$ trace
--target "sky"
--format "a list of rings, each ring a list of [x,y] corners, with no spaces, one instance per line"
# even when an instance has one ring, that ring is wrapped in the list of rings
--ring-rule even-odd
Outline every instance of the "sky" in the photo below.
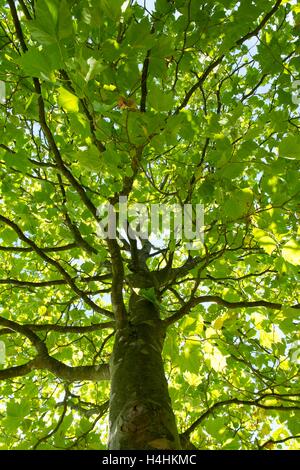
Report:
[[[139,5],[144,6],[145,3],[145,5],[147,9],[147,10],[152,11],[154,9],[155,1],[156,0],[137,0],[137,2]]]

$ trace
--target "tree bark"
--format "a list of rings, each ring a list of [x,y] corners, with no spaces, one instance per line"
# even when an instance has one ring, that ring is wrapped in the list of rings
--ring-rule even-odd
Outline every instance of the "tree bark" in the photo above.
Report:
[[[145,450],[158,449],[180,449],[180,442],[173,412],[162,360],[162,351],[165,334],[165,329],[159,315],[158,309],[148,300],[133,294],[130,300],[129,311],[129,321],[127,325],[117,331],[110,367],[111,371],[110,424],[109,450],[130,450],[141,449]]]

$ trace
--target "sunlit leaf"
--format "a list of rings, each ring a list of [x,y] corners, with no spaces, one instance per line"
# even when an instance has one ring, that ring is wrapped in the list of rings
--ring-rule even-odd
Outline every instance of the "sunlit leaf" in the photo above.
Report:
[[[283,246],[282,251],[282,255],[285,260],[294,265],[299,265],[300,263],[300,245],[295,239],[291,239]]]
[[[63,109],[68,112],[73,113],[77,113],[79,110],[79,101],[76,95],[75,95],[64,88],[60,87],[58,91],[58,102]]]

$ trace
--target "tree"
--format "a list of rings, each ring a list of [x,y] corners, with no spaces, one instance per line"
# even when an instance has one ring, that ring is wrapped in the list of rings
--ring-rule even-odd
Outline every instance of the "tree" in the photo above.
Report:
[[[299,71],[299,6],[293,1],[276,0],[252,1],[156,0],[155,6],[124,0],[12,0],[1,1],[0,70],[2,84],[0,150],[1,197],[0,212],[1,292],[0,329],[2,354],[1,378],[1,449],[105,449],[108,433],[109,410],[109,449],[247,449],[296,448],[300,436],[298,371],[299,357],[298,315],[299,311],[299,185],[300,125],[297,75]],[[120,196],[130,204],[141,203],[148,208],[160,203],[165,208],[204,205],[204,240],[190,245],[187,237],[177,238],[174,228],[167,234],[159,232],[151,240],[138,235],[138,226],[132,216],[116,238],[100,236],[105,217],[100,209],[109,203],[113,214],[120,218]]]

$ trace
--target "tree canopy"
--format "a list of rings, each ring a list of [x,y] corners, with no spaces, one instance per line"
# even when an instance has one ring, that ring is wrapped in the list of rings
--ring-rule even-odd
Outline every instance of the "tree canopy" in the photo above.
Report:
[[[164,367],[182,447],[204,449],[299,449],[299,366],[300,348],[299,327],[300,233],[299,229],[300,87],[299,77],[300,59],[300,6],[292,0],[219,0],[156,0],[154,5],[143,1],[104,0],[0,0],[0,187],[0,328],[1,351],[0,378],[0,449],[105,449],[107,445],[110,379],[109,364],[116,333],[126,317],[132,292],[154,305],[166,329],[163,352]],[[167,241],[158,235],[151,245],[133,238],[104,239],[99,236],[99,207],[109,203],[118,211],[119,196],[128,197],[128,204],[204,205],[204,240],[192,249],[171,233]]]

